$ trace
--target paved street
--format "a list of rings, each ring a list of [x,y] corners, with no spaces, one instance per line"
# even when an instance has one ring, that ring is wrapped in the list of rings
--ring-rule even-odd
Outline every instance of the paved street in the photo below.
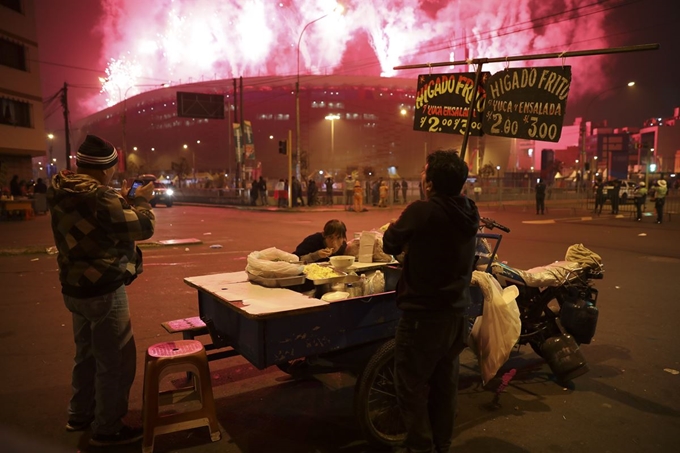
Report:
[[[546,364],[526,346],[513,354],[503,370],[517,369],[517,374],[494,406],[494,392],[482,389],[476,361],[469,351],[464,352],[455,445],[455,452],[533,452],[578,453],[676,452],[680,443],[680,341],[680,306],[678,302],[680,266],[680,217],[658,226],[649,216],[640,224],[625,216],[604,215],[593,219],[581,209],[553,206],[548,215],[538,217],[521,206],[481,207],[482,214],[509,226],[513,230],[503,238],[499,257],[517,267],[528,268],[562,259],[569,244],[582,243],[602,256],[606,271],[604,280],[598,282],[600,315],[594,343],[581,347],[591,370],[566,388],[555,383]],[[0,275],[1,295],[0,347],[3,373],[0,377],[0,423],[10,436],[67,451],[97,451],[87,445],[88,434],[64,432],[73,349],[69,315],[61,299],[55,256],[41,252],[53,244],[47,215],[25,222],[0,222]],[[339,211],[282,212],[179,205],[156,208],[157,228],[153,241],[194,238],[201,244],[144,248],[144,272],[128,290],[138,353],[137,377],[131,395],[129,421],[140,424],[144,351],[150,344],[180,338],[166,333],[160,322],[197,315],[196,291],[183,283],[184,277],[243,270],[247,253],[272,246],[291,251],[304,236],[320,230],[327,219],[338,218],[346,222],[349,234],[378,227],[399,215],[400,208],[355,213]],[[240,357],[210,362],[222,440],[212,444],[205,428],[157,437],[155,452],[258,453],[263,452],[356,453],[372,451],[362,438],[352,412],[353,386],[339,374],[327,375],[325,380],[292,380],[274,366],[260,371]],[[138,445],[106,451],[132,452],[142,450]],[[183,377],[177,374],[169,385],[180,385]],[[45,451],[45,446],[24,451]]]

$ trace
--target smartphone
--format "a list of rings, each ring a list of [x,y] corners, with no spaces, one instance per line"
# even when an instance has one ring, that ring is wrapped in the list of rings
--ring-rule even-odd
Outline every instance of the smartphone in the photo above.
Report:
[[[134,200],[137,188],[138,188],[144,185],[144,182],[140,180],[136,180],[134,181],[133,181],[132,185],[128,192],[127,197],[128,199],[133,200]]]

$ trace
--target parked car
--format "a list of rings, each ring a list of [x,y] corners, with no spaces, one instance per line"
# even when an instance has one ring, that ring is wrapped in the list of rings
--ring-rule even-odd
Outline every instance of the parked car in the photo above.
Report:
[[[172,187],[157,180],[154,174],[144,174],[137,177],[137,179],[141,180],[145,183],[152,182],[154,186],[154,192],[153,197],[150,201],[151,206],[154,207],[159,203],[164,205],[167,207],[172,207],[173,203],[173,196],[174,192]]]
[[[621,184],[619,191],[619,200],[620,204],[625,204],[629,201],[632,201],[634,198],[634,193],[638,183],[633,180],[629,180],[619,180]],[[614,183],[615,179],[607,182],[603,188],[603,195],[608,198],[611,198],[611,192],[614,188]]]

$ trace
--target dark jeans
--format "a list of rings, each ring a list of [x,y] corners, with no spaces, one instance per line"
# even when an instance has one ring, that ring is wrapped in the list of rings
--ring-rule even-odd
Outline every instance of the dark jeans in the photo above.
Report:
[[[641,220],[642,216],[642,207],[643,207],[645,203],[645,199],[643,198],[637,198],[635,199],[636,211],[636,218],[637,220]]]
[[[543,214],[545,209],[545,196],[541,197],[537,196],[536,199],[536,208],[537,214],[539,213]]]
[[[596,195],[595,200],[595,205],[594,212],[601,213],[603,207],[605,202],[605,198],[604,195]]]
[[[655,201],[655,207],[657,214],[657,222],[660,223],[663,221],[663,213],[665,201],[665,197],[663,198],[657,198]]]
[[[612,197],[611,201],[612,205],[612,213],[614,214],[618,214],[619,210],[619,206],[620,200],[619,202],[619,197]]]
[[[395,340],[395,388],[400,409],[407,431],[407,436],[404,444],[409,452],[431,452],[433,448],[437,452],[448,452],[451,445],[457,400],[459,369],[459,355],[464,348],[464,316],[450,314],[424,314],[404,313],[398,325]]]
[[[125,286],[121,285],[116,291],[101,296],[84,299],[78,299],[63,294],[65,305],[72,312],[73,332],[76,349],[72,374],[72,396],[68,407],[69,418],[74,421],[83,422],[94,416],[92,431],[97,434],[114,434],[123,427],[122,418],[127,414],[129,393],[134,380],[136,369],[136,350],[132,329]]]

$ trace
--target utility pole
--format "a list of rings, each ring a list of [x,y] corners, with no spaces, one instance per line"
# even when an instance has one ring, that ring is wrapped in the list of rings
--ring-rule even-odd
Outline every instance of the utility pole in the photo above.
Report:
[[[69,117],[68,102],[67,93],[68,87],[65,81],[62,91],[61,101],[63,108],[63,113],[65,124],[65,146],[66,168],[67,170],[71,170],[70,142],[69,121]]]
[[[242,146],[242,138],[235,141],[235,145],[234,150],[235,150],[236,166],[236,173],[234,179],[235,183],[235,187],[237,190],[237,194],[241,186],[241,169],[242,165],[241,158],[241,154],[239,145]],[[239,122],[238,97],[237,99],[238,94],[236,77],[233,79],[234,99],[234,123]],[[243,131],[241,128],[239,133],[241,137]]]
[[[293,193],[292,192],[292,179],[293,175],[292,168],[292,132],[290,129],[288,132],[286,147],[287,146],[288,170],[288,207],[292,208],[293,199],[292,198]]]
[[[245,173],[245,126],[243,98],[243,78],[241,75],[239,79],[240,84],[239,88],[240,90],[239,97],[240,95],[241,110],[241,114],[240,119],[242,139],[241,138],[242,148],[243,152],[241,157],[242,163],[241,168],[241,172],[239,176],[241,183],[241,188],[245,189],[245,183],[244,179]]]

